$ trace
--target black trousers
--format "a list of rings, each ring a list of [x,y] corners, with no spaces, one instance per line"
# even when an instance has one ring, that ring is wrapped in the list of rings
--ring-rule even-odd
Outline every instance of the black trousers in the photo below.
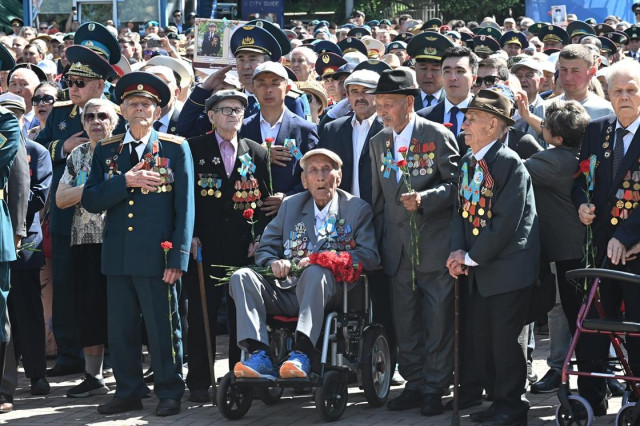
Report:
[[[11,271],[11,288],[8,299],[8,307],[15,353],[17,361],[21,356],[27,379],[45,377],[46,365],[45,336],[44,311],[41,298],[40,269],[20,269]]]
[[[640,322],[640,286],[635,284],[619,282],[608,280],[601,280],[600,291],[601,302],[608,319],[620,320],[620,308],[623,300],[625,304],[625,321]],[[579,371],[603,372],[608,368],[608,362],[610,341],[609,337],[585,333],[581,335],[576,351],[576,356]],[[578,377],[578,384],[579,392],[592,406],[601,402],[606,396],[606,385],[605,380],[600,378]],[[576,319],[582,298],[571,284],[567,284],[565,297],[567,301],[565,310],[571,331],[574,332],[576,327]],[[626,337],[626,345],[628,356],[628,361],[635,377],[640,375],[640,338]],[[640,274],[640,260],[636,259],[625,266],[613,267],[608,268],[620,270],[636,274]],[[575,270],[583,267],[578,261],[568,266]],[[588,317],[598,318],[597,314],[593,308]],[[562,276],[566,270],[564,265],[560,265],[562,269]],[[562,300],[564,309],[566,300]],[[557,267],[560,276],[561,268]],[[561,289],[561,299],[563,294]]]
[[[497,295],[486,297],[481,296],[475,284],[470,288],[468,279],[462,279],[460,285],[462,330],[461,340],[461,385],[460,390],[465,397],[480,398],[484,387],[493,397],[493,405],[498,412],[514,415],[522,415],[528,410],[527,406],[520,398],[525,391],[526,377],[526,361],[518,339],[524,325],[532,293],[532,286]]]
[[[391,289],[389,277],[380,269],[376,271],[367,273],[369,283],[370,295],[373,301],[373,320],[384,327],[387,335],[391,357],[391,367],[395,368],[397,356],[397,348],[394,329],[391,302]]]

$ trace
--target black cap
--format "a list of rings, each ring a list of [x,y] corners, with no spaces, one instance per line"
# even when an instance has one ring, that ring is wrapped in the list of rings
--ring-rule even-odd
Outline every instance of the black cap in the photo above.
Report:
[[[606,37],[602,36],[598,36],[598,38],[601,42],[602,46],[600,50],[601,54],[606,55],[612,55],[616,53],[618,49],[618,46],[610,39]]]
[[[424,31],[439,31],[439,29],[442,25],[442,21],[440,19],[436,18],[432,18],[424,23],[419,30]]]
[[[343,54],[342,49],[335,43],[331,41],[327,40],[317,40],[310,45],[317,54],[329,52],[334,53],[340,56]]]
[[[473,38],[473,49],[474,53],[481,55],[490,55],[494,53],[500,51],[501,47],[498,41],[493,38],[489,36],[484,35],[480,35]]]
[[[538,38],[544,43],[549,41],[554,42],[560,42],[564,45],[566,45],[570,42],[569,36],[565,30],[558,26],[549,24],[539,30],[537,33]]]
[[[324,78],[332,76],[340,67],[346,63],[346,60],[339,56],[333,53],[328,52],[320,55],[316,61],[315,66],[315,70],[319,77]]]
[[[292,50],[290,41],[288,36],[284,32],[284,31],[272,23],[268,21],[260,19],[250,21],[245,25],[254,25],[262,28],[269,32],[276,40],[280,46],[281,50],[282,56],[286,55]]]
[[[391,50],[396,49],[401,49],[406,50],[407,48],[407,43],[400,41],[393,41],[387,45],[385,53],[389,53]]]
[[[479,30],[475,31],[473,31],[477,29],[471,30],[478,36],[483,36],[481,35],[489,36],[498,41],[500,40],[502,36],[502,32],[499,30],[493,27],[488,27],[480,28]]]
[[[386,70],[393,69],[390,65],[385,62],[380,60],[370,59],[371,60],[364,61],[355,66],[353,72],[360,70],[370,70],[375,72],[379,74]]]
[[[368,56],[368,51],[366,47],[363,42],[359,39],[354,37],[347,37],[342,40],[337,44],[341,49],[343,54],[354,51],[357,51],[364,54],[366,56]]]
[[[597,36],[603,35],[607,33],[614,32],[615,28],[610,25],[606,24],[602,23],[604,24],[599,24],[595,26],[595,32]]]
[[[120,105],[128,96],[138,95],[154,99],[160,107],[166,106],[172,96],[169,88],[165,82],[153,74],[138,71],[127,74],[118,80],[115,89],[115,98]]]
[[[516,30],[512,30],[504,33],[500,40],[500,45],[504,47],[507,44],[512,43],[520,45],[521,48],[526,48],[529,46],[529,42],[523,32]]]
[[[246,94],[242,92],[235,90],[219,90],[210,97],[205,101],[205,111],[208,111],[217,104],[223,100],[228,99],[235,99],[241,102],[244,108],[246,108],[248,104],[248,98]]]
[[[626,29],[624,32],[627,36],[629,40],[635,40],[640,39],[640,27],[636,26],[632,26],[632,27]]]
[[[37,75],[38,79],[41,83],[48,81],[47,77],[45,73],[41,68],[36,65],[29,63],[22,63],[14,66],[10,71],[7,76],[7,85],[15,71],[25,68],[31,70]],[[0,70],[4,70],[2,67]]]
[[[391,40],[394,41],[402,41],[406,43],[408,43],[414,36],[413,34],[408,32],[404,32],[397,35]]]
[[[363,37],[364,36],[371,36],[371,31],[368,29],[364,27],[356,27],[351,29],[350,29],[348,33],[347,34],[348,37],[354,37],[359,39]]]
[[[615,43],[618,47],[618,48],[627,43],[629,39],[629,37],[624,32],[614,31],[616,32],[607,33],[603,36],[608,38]]]
[[[246,24],[239,28],[232,34],[230,42],[231,51],[235,55],[241,51],[249,51],[263,53],[269,55],[272,61],[277,61],[281,58],[282,54],[281,46],[271,33],[261,27]]]
[[[15,67],[15,61],[12,55],[4,45],[0,43],[0,71],[5,71],[10,70]]]

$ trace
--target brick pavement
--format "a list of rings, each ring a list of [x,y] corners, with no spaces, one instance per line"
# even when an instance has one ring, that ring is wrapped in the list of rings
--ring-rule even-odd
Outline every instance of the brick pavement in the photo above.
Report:
[[[279,403],[268,407],[256,399],[244,419],[232,422],[227,420],[210,404],[201,405],[187,401],[188,391],[183,399],[180,415],[163,418],[153,415],[157,401],[153,393],[151,398],[143,400],[144,410],[104,417],[96,412],[96,406],[107,401],[113,393],[115,383],[113,377],[106,381],[112,390],[109,395],[78,399],[65,398],[65,393],[70,387],[80,382],[80,377],[51,378],[52,393],[45,397],[34,397],[29,394],[29,382],[21,371],[18,389],[15,394],[13,412],[0,415],[0,424],[23,425],[135,425],[153,425],[202,426],[214,424],[251,425],[266,425],[315,424],[322,423],[311,396],[294,396],[288,389]],[[406,412],[390,412],[383,408],[369,409],[361,389],[353,388],[349,392],[349,402],[345,413],[338,424],[358,426],[397,425],[450,425],[451,413],[429,418],[421,416],[417,410]],[[532,406],[529,415],[529,426],[555,425],[555,406],[557,402],[555,394],[539,395],[527,394]],[[534,369],[540,377],[547,371],[545,359],[548,350],[548,336],[539,336],[538,347],[534,353]],[[620,406],[620,397],[610,401],[609,415],[596,419],[595,425],[614,424],[617,411]],[[216,376],[221,376],[227,372],[227,361],[222,354],[217,353]],[[474,425],[468,419],[468,414],[478,409],[462,411],[461,425]],[[227,345],[226,335],[218,339],[219,347],[223,348]],[[402,387],[392,388],[391,397],[400,394]]]

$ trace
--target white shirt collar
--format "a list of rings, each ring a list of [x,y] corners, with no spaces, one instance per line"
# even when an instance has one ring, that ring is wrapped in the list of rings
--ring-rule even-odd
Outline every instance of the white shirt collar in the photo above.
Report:
[[[444,89],[442,88],[437,91],[431,94],[435,99],[437,104],[439,102],[442,92]],[[421,98],[424,100],[426,100],[426,96],[430,95],[421,90]]]
[[[445,114],[449,113],[452,107],[457,106],[455,107],[462,108],[466,108],[474,96],[470,93],[468,97],[463,101],[457,105],[452,104],[446,96],[444,100],[445,104]]]
[[[265,120],[262,114],[262,112],[260,112],[260,121],[261,125],[263,123],[272,127],[274,127],[282,123],[283,117],[286,110],[286,106],[281,115],[274,125],[273,126]]]
[[[23,115],[24,120],[25,120],[30,123],[33,121],[35,114],[35,112],[33,108],[32,109],[30,112]]]
[[[316,220],[325,220],[328,214],[331,203],[331,202],[327,203],[324,208],[320,210],[314,200],[314,213]]]
[[[640,116],[638,117],[637,117],[635,121],[630,124],[626,129],[627,130],[632,134],[635,135],[640,125]],[[623,127],[621,126],[619,121],[617,121],[616,124],[616,129]]]
[[[493,141],[474,154],[473,155],[474,158],[478,161],[482,160],[486,154],[496,142],[497,141]]]
[[[368,127],[370,128],[374,120],[376,119],[377,115],[376,113],[365,119],[360,122],[357,119],[355,113],[354,113],[351,121],[352,127],[355,127],[359,125],[363,125],[366,121],[368,123]]]
[[[125,144],[135,142],[142,142],[145,147],[147,143],[148,143],[151,135],[151,130],[139,140],[135,139],[131,134],[129,129],[127,131],[124,138],[122,143]]]
[[[174,106],[172,109],[168,111],[165,115],[161,117],[158,121],[168,128],[171,116],[172,116],[175,108]]]
[[[399,137],[404,140],[409,141],[411,140],[412,133],[415,126],[416,116],[413,112],[409,121],[405,128],[399,134],[395,132],[395,129],[393,132],[393,136],[395,140]]]

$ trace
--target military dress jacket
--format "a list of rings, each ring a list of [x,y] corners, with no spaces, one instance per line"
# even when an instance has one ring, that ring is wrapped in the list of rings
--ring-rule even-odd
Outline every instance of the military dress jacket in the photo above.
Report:
[[[165,267],[187,271],[194,222],[193,163],[189,147],[182,137],[152,131],[142,156],[146,168],[160,173],[163,180],[157,191],[147,191],[140,188],[126,188],[125,173],[131,169],[129,147],[122,145],[125,133],[100,141],[94,151],[90,175],[85,185],[81,201],[86,210],[92,213],[106,212],[106,218],[102,251],[102,273],[106,275],[122,275],[155,277],[162,276]],[[168,252],[165,266],[165,255],[160,244],[165,241],[172,242],[173,248]]]
[[[13,230],[7,204],[5,200],[6,195],[5,193],[11,169],[21,143],[21,135],[19,123],[14,114],[5,108],[0,107],[0,215],[0,262],[8,262],[16,259],[16,253]]]

